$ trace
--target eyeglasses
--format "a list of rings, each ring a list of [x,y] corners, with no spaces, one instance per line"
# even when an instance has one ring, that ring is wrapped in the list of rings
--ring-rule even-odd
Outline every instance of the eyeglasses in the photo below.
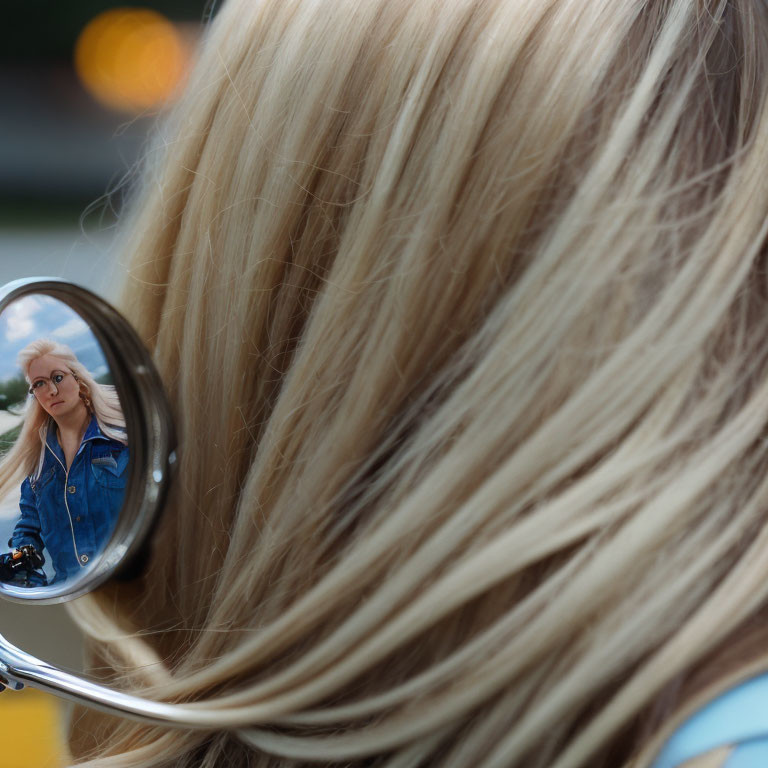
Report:
[[[74,375],[68,372],[58,371],[53,371],[50,378],[46,377],[39,377],[34,381],[29,389],[29,394],[39,396],[43,391],[44,386],[47,384],[47,389],[53,388],[54,394],[58,394],[59,386],[67,375]]]
[[[89,386],[97,390],[92,413],[76,456],[66,465],[59,447],[54,415],[41,431],[20,429],[28,410],[8,408],[10,418],[18,418],[18,439],[35,440],[41,463],[21,487],[22,498],[26,493],[26,508],[37,506],[34,514],[66,522],[66,535],[51,533],[51,526],[30,525],[34,515],[14,527],[11,539],[14,551],[4,557],[25,567],[0,569],[0,596],[16,602],[60,603],[86,594],[109,579],[123,580],[135,577],[142,569],[148,536],[163,505],[175,459],[174,428],[162,382],[145,347],[127,321],[115,309],[90,291],[55,278],[17,280],[0,288],[0,324],[8,307],[26,300],[25,311],[36,331],[23,343],[56,356],[58,342],[49,342],[62,327],[78,332],[71,345],[89,375]],[[162,703],[115,691],[59,669],[14,646],[0,635],[0,689],[19,690],[28,685],[111,713],[166,726],[209,729],[215,726],[208,717],[191,707]],[[79,535],[77,524],[93,515],[101,515],[100,527],[112,532],[101,542]],[[9,405],[23,404],[24,390],[14,389],[19,378],[0,381],[0,398]],[[45,386],[56,390],[70,372],[54,370],[50,377],[38,377],[28,391],[37,396]],[[14,350],[0,347],[0,359],[14,359],[20,348]]]

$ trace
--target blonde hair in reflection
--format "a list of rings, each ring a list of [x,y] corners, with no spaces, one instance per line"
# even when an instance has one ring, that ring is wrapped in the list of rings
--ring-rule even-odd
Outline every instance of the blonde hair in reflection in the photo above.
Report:
[[[225,4],[210,28],[185,95],[167,121],[124,232],[131,273],[122,304],[149,346],[170,393],[180,434],[180,466],[144,577],[132,585],[110,585],[71,606],[94,646],[94,665],[113,670],[113,683],[159,698],[193,702],[210,716],[210,734],[168,731],[82,712],[72,728],[72,751],[93,766],[405,766],[567,768],[638,765],[640,751],[724,669],[707,664],[759,619],[768,595],[768,325],[765,245],[768,222],[768,5],[751,1],[513,0],[233,0]]]
[[[69,371],[76,376],[82,395],[88,398],[88,409],[96,418],[102,432],[113,439],[126,443],[125,421],[115,387],[97,383],[89,372],[79,361],[72,349],[65,344],[49,339],[37,339],[18,352],[17,363],[29,385],[31,383],[28,372],[30,365],[34,360],[49,354],[59,358],[65,362]],[[5,455],[0,463],[0,497],[16,489],[25,477],[37,477],[42,469],[45,452],[45,444],[51,419],[35,398],[31,396],[27,399],[21,431],[13,446]]]

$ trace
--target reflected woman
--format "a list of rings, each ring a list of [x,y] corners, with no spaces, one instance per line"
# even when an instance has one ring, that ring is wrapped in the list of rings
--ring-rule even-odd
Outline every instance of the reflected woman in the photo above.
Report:
[[[114,387],[98,384],[68,346],[41,338],[31,343],[19,353],[18,363],[30,386],[30,397],[19,439],[0,465],[0,492],[7,492],[12,483],[21,481],[20,518],[8,543],[18,558],[21,549],[31,546],[40,553],[47,548],[55,575],[49,583],[59,583],[81,572],[103,548],[112,534],[122,505],[129,457],[124,418]]]

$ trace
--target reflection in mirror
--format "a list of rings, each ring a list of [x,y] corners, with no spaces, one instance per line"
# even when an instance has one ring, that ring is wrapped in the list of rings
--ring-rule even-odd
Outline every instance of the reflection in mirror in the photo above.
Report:
[[[129,472],[129,454],[125,421],[121,404],[102,350],[85,321],[65,303],[49,296],[32,294],[12,301],[0,315],[0,589],[6,584],[23,587],[61,586],[80,577],[98,561],[114,530],[121,509]]]

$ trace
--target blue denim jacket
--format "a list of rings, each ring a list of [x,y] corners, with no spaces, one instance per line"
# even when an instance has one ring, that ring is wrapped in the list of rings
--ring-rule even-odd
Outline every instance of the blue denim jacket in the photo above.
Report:
[[[47,433],[45,457],[39,478],[26,478],[21,487],[21,516],[8,543],[14,549],[31,543],[41,552],[46,549],[56,576],[48,583],[57,583],[79,573],[105,546],[113,531],[121,509],[128,473],[129,450],[125,445],[104,435],[93,416],[68,472],[64,455],[57,438],[55,423],[51,420]]]

